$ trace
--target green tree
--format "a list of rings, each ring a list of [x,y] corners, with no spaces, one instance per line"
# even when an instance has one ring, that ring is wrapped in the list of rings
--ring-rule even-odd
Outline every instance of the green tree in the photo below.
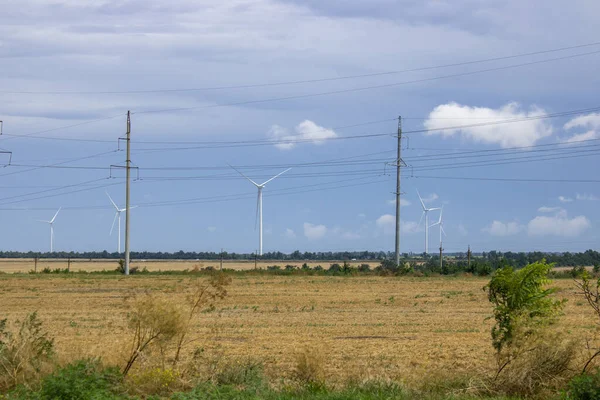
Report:
[[[554,321],[564,306],[564,301],[552,299],[550,295],[556,292],[556,288],[546,288],[550,280],[546,277],[554,265],[544,260],[527,265],[522,269],[516,271],[511,267],[504,267],[497,270],[486,287],[489,301],[495,306],[492,317],[496,322],[491,331],[492,342],[496,352],[498,367],[496,378],[505,367],[517,357],[524,348],[524,344],[542,327]]]

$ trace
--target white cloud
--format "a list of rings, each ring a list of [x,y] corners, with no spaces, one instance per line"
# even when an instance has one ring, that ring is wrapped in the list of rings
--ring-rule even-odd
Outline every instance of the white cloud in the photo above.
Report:
[[[432,202],[440,198],[439,197],[436,193],[435,193],[433,193],[427,196],[422,198],[423,202],[427,203]]]
[[[574,144],[579,142],[596,139],[600,138],[600,132],[594,131],[592,130],[587,132],[579,134],[576,134],[563,142],[567,143]]]
[[[459,223],[457,230],[458,228],[458,233],[462,236],[466,236],[468,235],[468,231],[465,226],[461,223],[460,225]]]
[[[284,236],[289,239],[296,238],[296,234],[293,229],[287,228],[286,229],[284,233]]]
[[[402,198],[401,197],[400,203],[401,207],[404,207],[409,206],[412,204],[409,200]],[[396,199],[391,199],[386,202],[390,205],[394,205],[394,207],[396,203]]]
[[[600,113],[590,113],[592,114],[583,115],[572,119],[564,125],[564,129],[571,129],[577,127],[600,128]]]
[[[296,144],[300,142],[309,142],[318,145],[322,144],[327,139],[337,137],[337,134],[333,130],[322,127],[309,120],[305,120],[299,124],[294,128],[295,134],[290,134],[288,130],[278,125],[273,125],[267,134],[277,142],[275,146],[282,150],[289,150],[295,147]]]
[[[567,122],[564,126],[564,130],[570,130],[574,128],[583,128],[588,129],[588,131],[581,133],[576,134],[565,140],[564,142],[568,143],[572,143],[600,138],[600,113],[592,113],[590,114],[584,115],[576,117]]]
[[[376,219],[376,226],[383,231],[384,234],[395,234],[395,223],[396,219],[394,215],[389,214],[385,214]],[[421,231],[418,223],[413,221],[407,221],[401,220],[400,223],[401,233],[413,233]]]
[[[217,228],[213,226],[209,226],[208,228],[207,226],[207,230],[210,232],[214,232],[218,229]]]
[[[387,234],[395,232],[395,216],[390,214],[384,214],[377,219],[376,222],[377,227],[383,230],[383,232]]]
[[[327,232],[327,227],[324,225],[317,225],[309,223],[304,223],[303,227],[304,229],[304,235],[310,240],[314,240],[319,239],[324,237]]]
[[[538,209],[538,212],[546,213],[550,213],[557,212],[563,210],[561,207],[551,207],[543,206]]]
[[[449,129],[440,129],[450,126],[462,126],[504,120],[519,119],[539,116],[545,114],[544,110],[536,106],[531,106],[529,111],[523,111],[518,103],[513,102],[497,109],[466,106],[452,102],[447,104],[439,105],[430,113],[428,119],[423,123],[426,129],[434,130],[427,133],[429,135],[440,135],[447,137],[458,135],[476,142],[492,144],[498,144],[502,147],[528,146],[534,144],[541,139],[552,134],[552,126],[542,119],[525,120],[516,124],[500,124]]]
[[[362,213],[360,213],[356,216],[359,218],[366,218],[366,214]]]
[[[590,221],[584,216],[578,216],[571,219],[568,218],[566,211],[562,210],[553,216],[537,216],[528,223],[528,234],[531,236],[554,236],[573,237],[578,236],[591,226]]]
[[[564,203],[568,203],[573,201],[573,199],[568,197],[563,196],[559,196],[558,198],[560,202]]]
[[[499,236],[499,237],[515,235],[519,233],[524,229],[523,225],[522,225],[517,222],[509,222],[505,223],[500,221],[494,220],[489,226],[482,229],[482,231],[486,232],[493,236]]]
[[[577,200],[590,201],[596,201],[600,200],[598,197],[592,194],[583,193],[585,194],[576,193],[576,198]]]

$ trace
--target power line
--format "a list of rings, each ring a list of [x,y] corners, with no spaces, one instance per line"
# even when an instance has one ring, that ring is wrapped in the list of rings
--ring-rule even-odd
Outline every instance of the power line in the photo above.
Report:
[[[461,176],[463,177],[451,176],[434,176],[416,175],[406,176],[409,178],[423,179],[458,180],[481,181],[508,182],[518,182],[533,183],[537,182],[542,183],[600,183],[600,180],[594,179],[554,179],[532,178],[502,178],[480,177],[469,177]]]
[[[205,105],[201,106],[183,107],[163,109],[135,111],[135,114],[146,114],[193,110],[198,109],[205,109],[236,106],[299,99],[324,96],[328,95],[349,93],[404,85],[466,76],[509,69],[538,64],[569,59],[591,55],[599,54],[600,50],[596,51],[565,56],[523,63],[485,69],[446,75],[393,83],[354,88],[300,95],[255,100],[218,104]]]
[[[191,88],[169,89],[129,90],[121,91],[0,91],[0,93],[7,94],[35,94],[58,95],[106,94],[137,94],[160,93],[183,92],[221,90],[254,88],[315,83],[383,76],[445,68],[512,59],[530,56],[557,52],[600,45],[600,42],[591,43],[571,46],[546,50],[497,57],[431,66],[400,70],[335,77],[288,81],[271,83],[260,83],[222,86]]]

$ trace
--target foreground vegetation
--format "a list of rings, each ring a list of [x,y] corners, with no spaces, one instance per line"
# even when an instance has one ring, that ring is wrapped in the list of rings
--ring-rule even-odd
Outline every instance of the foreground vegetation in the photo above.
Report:
[[[0,318],[0,391],[8,399],[93,398],[216,398],[397,399],[536,398],[598,399],[600,390],[598,331],[600,324],[599,280],[583,269],[575,282],[563,281],[556,288],[547,280],[553,266],[542,262],[517,270],[507,267],[499,268],[489,280],[465,275],[450,278],[420,277],[404,272],[369,271],[341,276],[318,271],[274,270],[251,274],[223,273],[208,271],[175,275],[140,274],[127,278],[112,274],[64,274],[6,275],[1,277],[0,302],[7,319]]]

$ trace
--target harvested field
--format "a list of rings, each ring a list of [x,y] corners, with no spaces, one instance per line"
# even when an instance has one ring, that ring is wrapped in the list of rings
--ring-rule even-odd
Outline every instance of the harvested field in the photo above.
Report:
[[[196,346],[204,348],[206,356],[247,357],[263,361],[274,377],[289,374],[295,355],[305,347],[318,349],[324,355],[328,379],[335,382],[353,378],[388,377],[410,383],[418,380],[425,374],[450,372],[454,374],[485,371],[493,365],[489,331],[492,322],[485,318],[492,312],[483,288],[488,279],[472,277],[442,277],[430,278],[359,276],[354,277],[248,275],[236,275],[228,289],[230,295],[212,312],[204,313],[195,328],[199,341],[185,350],[189,355]],[[88,356],[102,356],[109,362],[121,362],[122,352],[128,348],[129,338],[125,321],[127,311],[124,297],[133,292],[149,291],[165,293],[174,301],[182,301],[194,278],[186,275],[142,275],[126,277],[113,275],[20,275],[0,274],[0,318],[15,319],[37,310],[47,329],[56,340],[57,352],[64,362]],[[580,338],[593,337],[596,327],[588,306],[576,295],[572,280],[558,280],[553,283],[560,288],[559,296],[569,299],[561,324],[565,329],[565,335]]]
[[[206,268],[210,267],[220,269],[220,260],[131,260],[131,267],[145,268],[149,271],[180,271]],[[87,272],[114,271],[118,265],[118,260],[84,259],[71,259],[70,268],[72,272],[83,271]],[[0,259],[0,273],[26,273],[35,269],[35,261],[31,259]],[[38,272],[45,268],[56,269],[64,269],[68,267],[69,263],[67,259],[38,259],[37,266]],[[244,270],[250,270],[255,269],[255,261],[223,260],[223,269]],[[256,262],[256,267],[265,269],[269,266],[278,265],[283,268],[288,264],[300,267],[305,261],[290,261],[269,260]],[[320,265],[326,268],[332,263],[341,261],[306,261],[311,268]],[[364,263],[369,264],[371,268],[375,268],[380,262],[366,261],[351,261],[352,266],[357,266]]]

